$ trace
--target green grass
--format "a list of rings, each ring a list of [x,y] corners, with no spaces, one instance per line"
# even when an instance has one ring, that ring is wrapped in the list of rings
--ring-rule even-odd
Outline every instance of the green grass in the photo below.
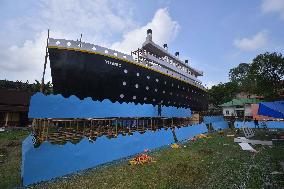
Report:
[[[17,187],[17,186],[21,186],[21,177],[20,173],[21,159],[21,141],[27,136],[29,132],[27,131],[7,131],[3,132],[0,132],[0,187],[1,189]]]
[[[42,183],[34,187],[36,188],[270,188],[280,188],[284,187],[283,175],[271,175],[273,171],[282,171],[279,162],[284,160],[284,150],[283,146],[277,146],[272,148],[265,146],[253,146],[259,153],[254,153],[241,150],[238,144],[233,142],[233,137],[221,136],[215,132],[210,139],[201,139],[193,143],[185,143],[183,148],[178,149],[165,148],[149,153],[158,162],[142,165],[130,166],[126,160],[118,164],[103,166],[103,167],[72,175],[64,179],[58,179],[52,182]]]

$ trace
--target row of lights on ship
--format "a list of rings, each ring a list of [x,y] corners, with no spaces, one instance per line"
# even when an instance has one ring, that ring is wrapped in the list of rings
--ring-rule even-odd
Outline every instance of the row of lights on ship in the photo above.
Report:
[[[204,94],[199,94],[197,91],[193,90],[192,91],[192,92],[200,95],[204,96]],[[127,69],[124,69],[124,73],[127,74],[128,73]],[[141,74],[137,73],[136,76],[139,77],[140,75]],[[155,81],[158,82],[159,82],[159,79],[156,78]],[[150,78],[150,76],[147,76],[148,81]],[[126,84],[126,82],[123,82],[124,87]],[[165,86],[167,83],[165,80],[164,82]],[[136,84],[135,87],[138,88],[138,84]],[[177,86],[178,90],[180,87],[178,84]],[[147,86],[146,89],[147,90],[150,88]],[[174,86],[173,82],[171,86],[173,87]],[[188,89],[187,91],[189,92],[191,90]],[[185,87],[183,87],[183,90],[185,90]],[[155,89],[155,92],[157,92],[157,89]],[[164,90],[163,93],[165,93]]]

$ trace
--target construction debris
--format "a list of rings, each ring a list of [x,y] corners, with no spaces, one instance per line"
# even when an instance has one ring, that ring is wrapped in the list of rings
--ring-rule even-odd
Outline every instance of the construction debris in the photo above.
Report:
[[[272,141],[267,141],[255,140],[251,140],[244,137],[236,137],[238,138],[234,138],[234,142],[243,143],[249,143],[253,145],[257,144],[266,145],[272,146]]]
[[[251,147],[248,143],[239,143],[240,147],[241,145],[242,150],[250,151],[255,152],[257,151]]]

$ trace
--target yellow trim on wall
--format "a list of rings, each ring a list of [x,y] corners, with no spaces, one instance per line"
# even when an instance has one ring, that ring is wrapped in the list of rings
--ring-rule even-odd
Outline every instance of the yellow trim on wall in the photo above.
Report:
[[[80,49],[76,48],[69,48],[57,46],[48,46],[48,48],[59,49],[65,50],[69,50],[81,52],[92,54],[96,54],[112,58],[120,60],[126,62],[142,67],[159,73],[170,77],[178,80],[183,82],[194,86],[206,92],[207,92],[207,90],[200,87],[194,84],[189,83],[176,77],[170,75],[160,71],[143,65],[135,62],[130,61],[126,59],[121,58],[116,56],[104,54],[105,53],[96,52],[85,50]]]

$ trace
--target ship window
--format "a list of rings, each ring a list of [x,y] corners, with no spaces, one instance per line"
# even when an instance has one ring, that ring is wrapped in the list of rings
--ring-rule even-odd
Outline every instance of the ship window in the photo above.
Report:
[[[150,87],[146,86],[146,90],[149,90],[149,88]]]
[[[58,41],[57,40],[56,45],[59,45],[60,43],[60,41]]]
[[[124,87],[126,84],[125,80],[123,83]]]
[[[67,46],[71,46],[71,42],[67,42]]]
[[[124,98],[124,94],[120,94],[120,98]]]
[[[92,50],[96,51],[94,50],[96,50],[95,46],[91,48],[93,49]]]
[[[138,84],[135,84],[135,88],[138,88],[139,87]]]
[[[115,51],[114,55],[117,56],[117,53]]]
[[[136,98],[136,96],[133,96],[134,101]]]
[[[159,90],[155,89],[155,93],[156,92]]]
[[[105,53],[108,53],[108,50],[105,50]]]
[[[136,73],[137,77],[141,74],[137,73],[137,75]]]
[[[148,100],[147,99],[147,97],[144,97],[144,101]]]
[[[127,69],[124,69],[124,73],[128,73]]]
[[[147,76],[147,79],[150,79],[150,76]]]
[[[156,82],[159,82],[159,79],[156,79]]]

